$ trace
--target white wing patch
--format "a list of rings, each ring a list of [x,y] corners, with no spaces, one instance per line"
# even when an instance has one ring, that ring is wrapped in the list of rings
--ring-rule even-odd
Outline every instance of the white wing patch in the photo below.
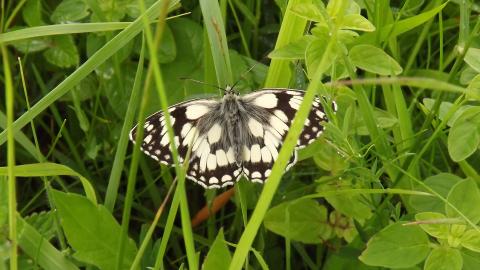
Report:
[[[275,94],[271,93],[264,93],[266,94],[261,93],[254,99],[253,103],[258,106],[268,108],[275,108],[277,105],[277,98]]]
[[[209,110],[208,106],[198,104],[195,104],[188,106],[186,109],[185,115],[187,119],[194,120],[195,120],[206,114]]]
[[[222,130],[221,126],[217,123],[210,128],[210,129],[207,134],[209,143],[211,144],[215,143],[219,141],[222,134]]]

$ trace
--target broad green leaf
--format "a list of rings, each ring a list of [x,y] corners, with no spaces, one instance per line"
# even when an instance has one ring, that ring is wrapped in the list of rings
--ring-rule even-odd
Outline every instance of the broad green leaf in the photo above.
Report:
[[[480,95],[480,74],[476,74],[476,76],[471,79],[467,89],[468,90],[467,97],[472,99],[477,100]]]
[[[301,3],[296,5],[291,9],[292,13],[296,14],[296,15],[305,19],[308,20],[316,22],[323,22],[325,21],[319,8],[317,5],[309,3]]]
[[[25,217],[25,221],[38,231],[47,241],[51,240],[55,235],[56,228],[54,222],[55,215],[53,211],[49,211],[47,212],[35,212],[29,216]]]
[[[31,27],[36,26],[45,25],[45,22],[43,21],[42,14],[42,1],[40,0],[30,0],[25,2],[25,6],[22,9],[22,15],[23,19],[27,25]]]
[[[59,24],[63,23],[67,23],[76,22],[81,20],[89,15],[88,7],[85,0],[64,0],[58,5],[57,5],[50,17],[52,21]]]
[[[367,199],[361,195],[357,194],[352,194],[347,196],[343,195],[333,196],[325,196],[325,198],[336,210],[349,217],[354,218],[358,220],[365,220],[369,218],[372,214],[372,209],[369,207]],[[350,189],[354,188],[350,182],[351,181],[344,181],[338,180],[334,182],[330,181],[328,185],[319,185],[316,191],[319,192],[331,190],[335,190]]]
[[[415,215],[415,221],[425,221],[426,223],[420,225],[421,228],[430,235],[437,238],[442,239],[447,239],[449,234],[449,229],[450,225],[445,223],[446,216],[440,213],[434,212],[423,212]]]
[[[86,46],[88,58],[92,56],[99,50],[104,46],[108,39],[104,36],[100,35],[94,35],[87,35],[87,42]],[[127,59],[131,58],[131,54],[134,46],[134,40],[132,40],[116,52],[115,57],[115,62],[120,63]],[[109,68],[113,70],[114,60],[110,59],[99,68],[95,69],[98,74],[98,69],[104,70],[108,70]],[[107,75],[103,77],[108,77]]]
[[[127,8],[127,2],[132,2],[127,0],[105,0],[101,1],[95,1],[99,9],[94,9],[91,18],[91,22],[101,22],[106,20],[113,22],[120,21],[125,16]]]
[[[391,57],[382,50],[374,46],[370,45],[357,45],[350,49],[349,56],[350,59],[355,66],[361,69],[377,74],[386,76],[393,75],[399,75],[403,70],[401,66]]]
[[[432,176],[425,179],[424,183],[444,198],[446,198],[449,192],[454,185],[463,179],[453,174],[444,173]],[[424,212],[432,212],[443,213],[445,210],[445,206],[443,201],[434,196],[430,197],[426,196],[410,196],[410,203],[417,211]],[[419,190],[422,191],[427,191],[420,187]]]
[[[129,99],[134,83],[136,66],[134,64],[126,63],[122,65],[122,80],[110,80],[104,89],[105,91],[104,95],[107,99],[111,107],[117,116],[121,118],[125,115],[127,108]]]
[[[463,270],[476,270],[480,269],[480,258],[479,253],[471,251],[467,249],[462,249],[461,252],[462,252],[463,262]]]
[[[349,44],[353,42],[359,35],[357,32],[349,30],[339,30],[337,34],[338,39],[341,43],[345,44]]]
[[[321,269],[324,270],[367,270],[378,270],[378,267],[374,267],[366,265],[357,259],[356,256],[359,252],[359,250],[350,246],[342,246],[339,250],[330,253],[326,258],[326,260]]]
[[[390,268],[403,268],[412,267],[424,260],[430,251],[428,236],[422,229],[417,226],[405,226],[401,223],[395,223],[388,226],[374,236],[368,241],[366,250],[360,255],[359,259],[367,265],[378,266]]]
[[[129,17],[133,18],[137,18],[141,13],[139,5],[139,1],[129,1],[126,5],[126,12]],[[143,2],[145,7],[147,8],[151,6],[156,0],[144,0]],[[163,36],[162,39],[164,38]]]
[[[66,254],[58,250],[32,226],[19,216],[17,216],[17,232],[18,244],[23,253],[27,254],[30,258],[35,259],[35,263],[43,269],[56,270],[78,270],[77,266],[72,261],[67,258]]]
[[[168,63],[173,61],[177,55],[177,50],[175,42],[171,28],[166,23],[160,45],[157,51],[159,63]]]
[[[298,40],[288,44],[280,48],[276,49],[268,55],[269,58],[274,59],[286,59],[293,60],[304,59],[306,50],[308,46],[315,39],[312,35],[307,35],[302,37]]]
[[[51,39],[47,37],[46,38],[40,37],[42,38],[33,38],[24,40],[20,40],[13,43],[12,46],[17,50],[25,54],[27,53],[31,53],[41,51],[46,49],[49,48],[49,47],[51,43]]]
[[[467,64],[477,72],[479,72],[480,74],[480,49],[478,48],[476,48],[470,47],[467,52],[464,59]]]
[[[310,31],[312,35],[321,41],[325,43],[328,43],[328,41],[331,37],[330,34],[330,30],[327,25],[317,24]]]
[[[463,113],[466,110],[473,107],[474,106],[468,105],[464,105],[459,108],[449,120],[447,124],[447,125],[451,127],[455,122]],[[441,102],[440,108],[438,112],[438,117],[442,120],[443,120],[448,112],[451,108],[453,104],[450,102]],[[423,98],[423,102],[426,108],[431,111],[434,105],[435,101],[434,99],[427,98]]]
[[[477,150],[480,145],[480,107],[472,107],[466,110],[457,118],[449,132],[448,137],[448,150],[451,157],[454,161],[461,161],[467,158],[471,155]]]
[[[460,75],[460,79],[459,80],[460,84],[465,85],[469,84],[473,78],[477,75],[478,75],[478,72],[471,68],[470,66],[466,65]]]
[[[326,143],[325,139],[321,139],[312,144],[300,152],[299,159],[302,160],[312,156],[314,157],[314,160],[317,166],[327,171],[338,172],[342,171],[348,167],[348,162],[343,156],[338,153],[336,148],[330,144]],[[309,155],[305,155],[308,153]]]
[[[424,270],[461,270],[463,265],[463,259],[461,254],[459,250],[454,248],[446,247],[439,247],[432,250],[426,261],[424,266]]]
[[[68,241],[75,252],[74,257],[80,261],[94,265],[104,270],[115,269],[116,265],[116,256],[119,249],[121,230],[120,226],[115,219],[103,205],[96,205],[86,198],[79,195],[52,190],[52,195],[54,203],[57,208],[61,223]],[[127,268],[132,264],[136,251],[135,243],[129,238],[125,245],[123,264],[123,268]]]
[[[73,40],[72,36],[63,35],[61,36],[56,36],[52,38],[51,48],[47,49],[44,53],[45,58],[51,63],[59,67],[65,68],[75,66],[79,64],[79,54],[76,46]]]
[[[377,122],[378,127],[381,128],[386,129],[391,128],[398,124],[398,119],[393,115],[390,112],[376,108],[374,108],[374,115]],[[363,115],[359,114],[356,114],[355,123],[356,130],[357,134],[362,135],[368,135],[369,133],[368,129],[364,120]]]
[[[348,1],[346,2],[350,5],[346,8],[345,13],[346,15],[355,14],[360,14],[361,12],[361,7],[354,1]]]
[[[67,101],[72,102],[73,100],[73,95],[80,101],[84,101],[92,98],[96,96],[99,88],[99,83],[95,74],[91,74],[86,77],[70,92],[69,92],[59,100],[63,101]]]
[[[375,31],[375,27],[369,20],[362,16],[358,14],[350,14],[343,17],[340,28],[345,29],[355,30],[369,32]]]
[[[480,234],[477,230],[471,229],[469,230],[468,230],[462,235],[461,240],[461,244],[462,246],[475,252],[479,252],[480,254]]]
[[[159,46],[157,50],[157,58],[158,62],[162,64],[173,62],[177,56],[177,45],[175,41],[174,36],[171,29],[168,24],[166,24],[164,30]],[[137,54],[140,54],[141,46],[141,39],[137,39],[135,44],[134,49]],[[148,59],[150,59],[150,53],[147,49],[145,56]],[[156,30],[152,27],[152,33]],[[182,44],[178,44],[181,49]],[[125,56],[130,57],[130,53]],[[192,42],[191,40],[187,42]],[[181,53],[186,53],[185,51]]]
[[[466,231],[467,226],[463,224],[453,224],[450,226],[450,230],[447,242],[450,247],[454,247],[456,248],[460,246],[461,242],[461,238],[464,234]]]
[[[476,224],[480,221],[480,192],[474,180],[470,179],[467,179],[460,182],[453,186],[448,195],[447,199],[452,205],[472,222]],[[446,213],[448,217],[460,217],[459,213],[456,212],[453,208],[446,204]]]
[[[326,56],[327,61],[323,62],[326,64],[324,66],[320,67],[319,66],[323,56],[326,51],[326,47],[328,43],[323,40],[319,39],[314,39],[307,47],[305,58],[308,72],[309,76],[313,76],[315,73],[317,68],[319,68],[324,72],[329,69],[331,65],[334,61],[336,57],[335,49],[330,50]]]
[[[329,229],[327,223],[327,212],[325,207],[318,204],[315,200],[309,199],[302,199],[283,203],[270,209],[265,216],[264,220],[264,224],[267,229],[277,234],[295,241],[299,241],[305,243],[320,243],[324,241]]]
[[[213,270],[217,270],[227,269],[230,264],[231,260],[231,255],[229,250],[224,239],[223,230],[220,230],[215,240],[211,246],[203,265],[202,269],[208,270],[212,269]]]
[[[345,14],[348,10],[347,8],[349,7],[346,5],[353,1],[346,0],[348,1],[342,0],[330,0],[332,1],[328,1],[328,3],[326,9],[331,18],[336,19],[344,16]]]

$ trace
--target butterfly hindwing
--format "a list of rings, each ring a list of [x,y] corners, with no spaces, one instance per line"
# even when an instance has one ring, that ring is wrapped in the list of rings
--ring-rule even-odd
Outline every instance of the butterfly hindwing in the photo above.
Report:
[[[297,90],[275,89],[267,89],[265,90],[249,94],[244,97],[245,101],[265,109],[269,114],[266,122],[260,125],[255,121],[250,121],[248,126],[251,134],[258,137],[259,141],[257,143],[244,147],[243,155],[244,153],[243,171],[247,178],[255,182],[264,182],[270,174],[273,164],[277,158],[291,124],[300,105],[303,99],[304,92]],[[303,148],[320,136],[323,130],[322,121],[326,121],[325,115],[319,99],[315,98],[313,102],[312,107],[296,146],[297,149]],[[295,149],[287,165],[287,171],[296,161],[297,153]]]
[[[236,182],[241,175],[241,170],[234,159],[232,146],[228,149],[219,148],[217,144],[209,142],[208,133],[198,139],[192,147],[192,155],[187,172],[187,177],[190,179],[207,188],[217,188],[232,185]]]

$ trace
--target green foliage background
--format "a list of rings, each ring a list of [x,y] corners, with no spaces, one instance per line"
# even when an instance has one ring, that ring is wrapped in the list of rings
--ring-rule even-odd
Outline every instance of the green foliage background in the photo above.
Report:
[[[480,5],[472,0],[462,1],[284,0],[156,1],[29,0],[23,1],[2,1],[0,28],[2,98],[0,111],[0,269],[201,269],[480,269],[480,175],[480,105]],[[180,78],[190,78],[222,87],[236,83],[242,94],[263,87],[286,87],[306,90],[306,95],[265,186],[240,180],[229,203],[199,226],[192,229],[191,217],[223,191],[206,190],[185,179],[185,164],[177,164],[175,169],[156,164],[128,142],[128,130],[147,115],[186,99],[222,95],[216,88]],[[284,170],[316,94],[338,104],[337,114],[327,105],[326,133],[320,139],[299,153],[300,160],[288,173]]]

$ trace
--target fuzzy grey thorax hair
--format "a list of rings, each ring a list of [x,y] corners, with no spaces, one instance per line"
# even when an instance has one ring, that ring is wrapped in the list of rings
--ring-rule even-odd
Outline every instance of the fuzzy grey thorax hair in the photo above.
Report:
[[[231,87],[227,85],[223,98],[217,103],[213,105],[211,110],[199,120],[197,125],[200,134],[207,134],[209,130],[213,125],[218,124],[222,127],[222,134],[219,142],[215,143],[214,148],[227,150],[232,147],[237,165],[241,165],[243,161],[243,148],[247,146],[248,150],[253,144],[259,143],[260,138],[254,137],[249,130],[248,123],[251,118],[263,124],[268,124],[268,117],[269,113],[263,108],[254,104],[250,100],[246,100],[242,97]]]

